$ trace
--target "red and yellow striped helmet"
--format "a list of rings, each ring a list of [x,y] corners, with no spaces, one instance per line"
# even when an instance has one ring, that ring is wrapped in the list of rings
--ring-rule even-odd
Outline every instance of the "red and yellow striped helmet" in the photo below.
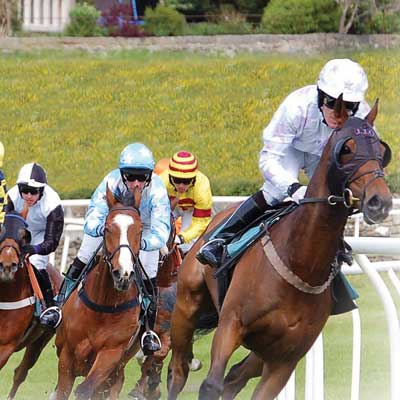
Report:
[[[187,151],[181,151],[174,154],[169,163],[169,175],[176,178],[184,178],[188,179],[196,177],[198,168],[197,158],[191,153]]]

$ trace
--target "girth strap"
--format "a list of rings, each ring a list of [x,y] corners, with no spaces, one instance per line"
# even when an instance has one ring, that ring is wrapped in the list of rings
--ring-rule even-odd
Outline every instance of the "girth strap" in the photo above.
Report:
[[[270,261],[270,263],[277,273],[288,283],[296,288],[300,291],[309,294],[313,294],[315,295],[323,293],[330,285],[333,279],[334,279],[338,272],[335,268],[331,268],[331,271],[327,280],[324,284],[315,286],[310,285],[304,281],[285,265],[279,256],[273,244],[269,235],[268,234],[261,239],[261,242],[266,256]]]

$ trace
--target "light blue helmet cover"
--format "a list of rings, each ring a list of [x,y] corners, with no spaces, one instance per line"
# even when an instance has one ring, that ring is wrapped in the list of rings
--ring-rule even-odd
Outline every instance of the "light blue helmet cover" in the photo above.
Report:
[[[124,148],[120,155],[119,162],[119,169],[127,169],[148,170],[153,171],[155,163],[152,152],[142,143],[132,143]]]

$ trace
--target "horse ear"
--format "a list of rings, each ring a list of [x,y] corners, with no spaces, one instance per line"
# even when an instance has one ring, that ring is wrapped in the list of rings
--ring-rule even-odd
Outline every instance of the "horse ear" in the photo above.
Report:
[[[112,192],[109,188],[107,182],[106,187],[106,198],[109,209],[111,209],[116,203],[117,202]]]
[[[343,100],[343,94],[340,94],[340,95],[336,100],[334,104],[334,113],[336,118],[344,119],[347,118],[347,113],[345,108],[345,104]]]
[[[365,118],[372,127],[374,124],[374,122],[378,113],[378,108],[379,98],[377,98],[374,104],[374,105],[368,114]]]

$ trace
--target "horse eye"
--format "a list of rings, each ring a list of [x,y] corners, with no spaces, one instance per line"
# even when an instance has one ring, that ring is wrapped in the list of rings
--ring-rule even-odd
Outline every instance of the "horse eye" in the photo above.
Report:
[[[341,152],[343,154],[341,155],[351,154],[352,152],[350,148],[348,147],[350,146],[344,145]]]

